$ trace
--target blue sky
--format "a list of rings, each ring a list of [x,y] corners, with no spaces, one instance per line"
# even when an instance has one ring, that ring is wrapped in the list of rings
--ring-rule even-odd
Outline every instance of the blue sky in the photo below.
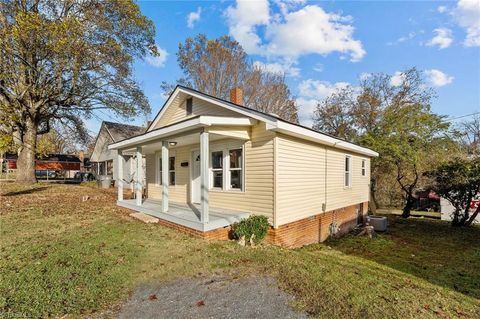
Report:
[[[414,65],[424,71],[428,82],[436,89],[437,96],[432,105],[433,111],[454,118],[480,111],[480,0],[437,1],[346,1],[259,0],[243,2],[233,1],[139,1],[142,12],[154,22],[156,27],[156,41],[161,53],[160,57],[134,63],[134,73],[151,104],[153,118],[165,101],[160,88],[161,81],[173,82],[183,75],[176,62],[177,45],[188,37],[203,33],[212,39],[225,34],[231,34],[244,48],[254,62],[273,72],[281,70],[287,74],[286,80],[299,105],[301,124],[311,125],[311,113],[316,102],[322,99],[336,88],[347,84],[358,85],[358,78],[378,71],[402,77],[398,72]],[[123,121],[103,111],[87,122],[87,127],[94,132],[98,130],[101,119]],[[145,118],[131,119],[134,124],[145,123]]]

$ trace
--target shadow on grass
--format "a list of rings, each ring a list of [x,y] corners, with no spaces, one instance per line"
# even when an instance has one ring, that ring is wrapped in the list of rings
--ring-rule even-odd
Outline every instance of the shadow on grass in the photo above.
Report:
[[[389,217],[389,230],[373,239],[351,235],[346,237],[328,242],[333,248],[347,254],[371,260],[403,272],[410,274],[434,284],[442,286],[474,298],[480,299],[480,273],[478,269],[480,262],[480,226],[464,228],[451,227],[448,222],[413,218],[406,220],[399,217]]]
[[[24,189],[19,191],[14,191],[2,194],[0,195],[5,196],[16,196],[30,194],[43,191],[49,188],[45,186],[40,186],[42,187],[36,187],[28,189]]]

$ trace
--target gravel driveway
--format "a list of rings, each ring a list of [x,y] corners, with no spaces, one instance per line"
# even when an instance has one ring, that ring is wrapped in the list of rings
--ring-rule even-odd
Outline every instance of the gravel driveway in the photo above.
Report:
[[[279,289],[274,279],[269,277],[254,277],[235,279],[225,276],[215,275],[211,277],[184,279],[157,286],[146,286],[138,288],[127,303],[122,307],[119,317],[124,318],[240,318],[306,318],[306,315],[294,311],[288,304],[293,298]]]

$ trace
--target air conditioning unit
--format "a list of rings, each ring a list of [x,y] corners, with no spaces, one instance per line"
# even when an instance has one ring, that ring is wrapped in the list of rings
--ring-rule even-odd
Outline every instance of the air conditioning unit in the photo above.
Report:
[[[368,216],[367,219],[368,224],[372,226],[373,226],[375,231],[383,232],[387,230],[387,218],[382,216]]]

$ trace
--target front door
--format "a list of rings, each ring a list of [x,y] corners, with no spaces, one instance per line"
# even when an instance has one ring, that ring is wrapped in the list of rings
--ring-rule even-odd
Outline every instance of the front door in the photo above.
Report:
[[[192,165],[191,186],[191,197],[192,203],[198,203],[198,205],[201,201],[201,194],[200,190],[201,186],[200,167],[200,153],[198,150],[192,152]]]

